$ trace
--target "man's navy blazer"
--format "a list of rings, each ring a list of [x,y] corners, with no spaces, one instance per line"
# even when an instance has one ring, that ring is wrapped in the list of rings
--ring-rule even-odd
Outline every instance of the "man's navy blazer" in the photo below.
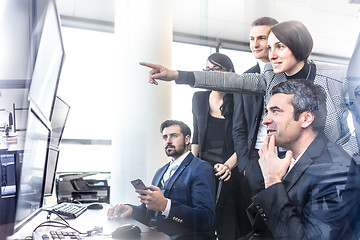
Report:
[[[213,168],[210,164],[196,157],[190,152],[175,172],[167,182],[164,192],[164,196],[172,201],[169,216],[165,219],[159,212],[156,217],[156,226],[158,230],[165,233],[170,236],[184,233],[195,232],[205,232],[210,231],[213,227],[215,212],[215,190],[216,188]],[[132,217],[137,220],[149,226],[150,221],[155,215],[154,211],[146,209],[146,205],[142,204],[138,206],[131,205],[133,209]],[[156,172],[151,185],[158,186],[169,165],[169,162]]]

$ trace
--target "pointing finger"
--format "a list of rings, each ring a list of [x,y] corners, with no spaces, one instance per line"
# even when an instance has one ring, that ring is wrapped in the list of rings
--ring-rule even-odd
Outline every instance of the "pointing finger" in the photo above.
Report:
[[[140,65],[154,69],[158,68],[159,66],[160,65],[146,62],[139,62]]]

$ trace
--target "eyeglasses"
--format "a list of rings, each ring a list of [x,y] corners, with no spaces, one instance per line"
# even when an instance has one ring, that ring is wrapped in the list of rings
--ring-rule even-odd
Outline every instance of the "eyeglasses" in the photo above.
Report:
[[[221,71],[222,70],[227,71],[227,69],[223,67],[219,66],[215,66],[210,68],[210,67],[207,66],[204,70],[203,68],[203,71]]]

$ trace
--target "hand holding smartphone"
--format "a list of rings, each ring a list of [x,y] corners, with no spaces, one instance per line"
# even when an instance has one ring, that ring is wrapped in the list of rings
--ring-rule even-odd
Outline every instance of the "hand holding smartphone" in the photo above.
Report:
[[[132,181],[131,180],[131,184],[135,187],[133,188],[137,189],[147,190],[147,188],[141,179],[136,179]],[[145,195],[147,194],[143,194],[141,195]]]
[[[147,188],[141,179],[138,179],[131,181],[131,183],[134,187],[136,189],[147,189]]]

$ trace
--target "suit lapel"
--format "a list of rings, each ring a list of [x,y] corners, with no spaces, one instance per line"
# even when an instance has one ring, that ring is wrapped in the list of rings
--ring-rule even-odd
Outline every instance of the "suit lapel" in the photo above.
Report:
[[[205,133],[208,119],[209,108],[209,101],[210,91],[207,91],[205,95],[205,98],[203,102],[206,105],[204,105],[200,108],[199,109],[199,120],[200,124],[198,124],[199,131],[200,137],[200,143],[204,142]],[[200,152],[201,150],[201,145],[199,151]]]
[[[254,72],[256,73],[260,73],[261,72],[260,67],[258,62],[254,67]]]
[[[263,97],[259,98],[261,97],[255,97],[257,98],[253,98],[255,99],[255,104],[253,104],[257,106],[261,105],[262,106],[259,110],[258,112],[258,116],[261,117],[263,110],[263,102],[264,98]]]
[[[298,161],[291,170],[285,177],[283,181],[288,193],[291,189],[299,179],[302,176],[309,166],[313,164],[317,157],[319,157],[326,143],[325,139],[324,138],[320,133],[310,145]]]
[[[285,177],[283,180],[284,185],[286,186],[287,192],[289,192],[306,170],[313,162],[313,161],[306,151],[301,158],[299,160],[294,166],[291,170]]]
[[[169,179],[165,187],[164,194],[165,197],[168,197],[169,193],[172,188],[174,183],[181,174],[187,167],[191,161],[194,157],[194,155],[190,152],[187,157],[186,157],[178,168],[175,172]]]
[[[252,67],[243,73],[260,73],[260,67],[258,62],[257,64]]]
[[[160,170],[156,176],[155,175],[153,181],[155,186],[160,186],[160,183],[162,179],[164,174],[168,168],[170,164],[170,162],[167,163],[167,164],[163,166],[161,170]]]

